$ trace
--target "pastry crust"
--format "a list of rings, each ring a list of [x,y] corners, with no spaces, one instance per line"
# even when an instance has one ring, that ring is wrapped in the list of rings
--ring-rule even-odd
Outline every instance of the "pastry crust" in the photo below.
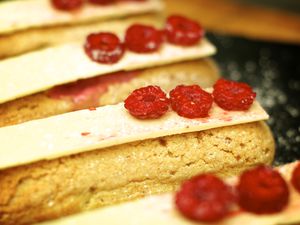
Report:
[[[3,58],[21,54],[27,52],[51,46],[70,42],[79,41],[83,41],[87,35],[93,32],[99,32],[100,30],[109,32],[113,32],[119,34],[123,34],[129,25],[139,22],[140,23],[147,24],[159,27],[162,24],[163,18],[157,14],[153,13],[154,14],[149,14],[126,18],[117,19],[109,21],[99,21],[93,22],[86,24],[68,25],[64,25],[52,27],[37,28],[33,29],[26,30],[4,35],[0,35],[0,59]]]
[[[115,83],[109,86],[106,93],[101,96],[97,105],[82,105],[79,107],[75,106],[71,100],[63,99],[56,99],[48,97],[47,92],[44,92],[29,96],[9,102],[0,105],[0,127],[17,124],[31,120],[43,118],[76,110],[86,108],[93,106],[99,106],[118,103],[122,101],[134,90],[142,86],[153,85],[160,85],[164,90],[169,91],[176,86],[180,84],[198,84],[203,87],[211,87],[219,77],[219,72],[215,63],[209,59],[201,59],[203,60],[198,60],[157,67],[146,69],[141,71],[138,76],[127,82],[123,83]]]
[[[180,182],[192,176],[202,172],[213,172],[222,176],[228,176],[235,175],[248,168],[261,164],[270,164],[274,156],[274,142],[271,132],[264,122],[251,123],[196,132],[131,143],[112,147],[99,151],[94,151],[61,158],[54,160],[40,162],[0,171],[0,185],[1,189],[0,202],[0,223],[4,225],[25,224],[57,218],[67,215],[125,201],[131,200],[151,194],[163,193],[175,190]]]
[[[49,0],[28,0],[24,1],[7,1],[0,4],[0,34],[4,34],[37,27],[45,27],[66,24],[75,24],[91,22],[91,21],[104,20],[131,15],[141,14],[149,12],[157,12],[163,10],[163,5],[160,0],[150,0],[137,2],[129,1],[117,2],[103,6],[100,5],[96,6],[92,4],[84,4],[80,9],[67,12],[55,9]]]

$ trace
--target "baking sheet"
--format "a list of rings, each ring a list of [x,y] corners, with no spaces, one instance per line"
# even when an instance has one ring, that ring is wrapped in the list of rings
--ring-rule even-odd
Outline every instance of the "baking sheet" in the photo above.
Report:
[[[209,39],[217,46],[218,52],[214,58],[218,63],[224,77],[234,80],[247,82],[253,86],[258,95],[258,99],[269,113],[271,118],[268,122],[274,134],[277,146],[275,164],[278,165],[300,159],[300,71],[300,46],[248,40],[246,39],[220,35],[208,34]]]

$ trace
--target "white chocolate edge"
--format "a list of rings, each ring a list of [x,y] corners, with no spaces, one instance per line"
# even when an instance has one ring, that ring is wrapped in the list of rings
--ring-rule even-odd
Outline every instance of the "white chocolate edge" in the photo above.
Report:
[[[150,120],[138,120],[131,116],[125,109],[123,103],[100,107],[93,111],[89,110],[83,110],[69,113],[16,125],[0,128],[0,169],[22,165],[42,160],[48,160],[75,154],[132,142],[172,135],[200,131],[215,128],[252,122],[264,120],[268,119],[268,115],[257,101],[256,101],[248,111],[225,111],[214,104],[211,110],[209,118],[193,119],[187,119],[179,116],[171,110],[160,119]],[[87,133],[89,135],[81,135]]]
[[[85,4],[81,9],[74,12],[67,12],[58,10],[52,7],[50,0],[20,0],[18,1],[9,1],[0,3],[0,35],[3,35],[22,30],[47,26],[76,24],[98,20],[103,20],[127,16],[128,15],[135,15],[150,12],[158,12],[162,10],[164,6],[161,0],[148,0],[144,2],[124,2],[106,6],[97,6],[90,4]]]
[[[168,193],[170,194],[159,195],[147,197],[143,199],[104,208],[63,218],[58,220],[42,223],[44,225],[76,225],[78,224],[93,225],[99,221],[106,225],[117,225],[124,224],[124,220],[129,225],[152,225],[156,224],[171,225],[207,225],[207,223],[193,222],[180,215],[175,208],[174,199],[174,193]],[[260,216],[244,212],[238,215],[227,218],[217,223],[208,223],[211,225],[268,225],[291,224],[298,224],[300,221],[300,216],[299,212],[300,208],[300,194],[298,193],[290,186],[291,193],[289,206],[282,212],[271,215],[262,215]],[[292,171],[296,164],[295,162],[281,167],[279,170],[284,177],[289,182]],[[230,180],[237,181],[237,178],[229,179]],[[229,180],[228,183],[232,183]]]
[[[164,43],[159,51],[151,54],[139,54],[128,51],[124,54],[123,58],[118,62],[112,65],[93,62],[86,54],[83,47],[83,43],[72,43],[49,48],[20,56],[4,60],[0,62],[0,103],[8,102],[15,99],[46,90],[55,86],[79,80],[120,71],[128,71],[173,63],[210,56],[216,52],[216,48],[208,41],[205,39],[196,45],[191,47],[182,47]]]

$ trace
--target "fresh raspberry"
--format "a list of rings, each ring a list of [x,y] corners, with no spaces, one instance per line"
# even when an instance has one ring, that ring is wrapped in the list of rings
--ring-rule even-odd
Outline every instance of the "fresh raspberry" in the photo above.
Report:
[[[62,10],[66,10],[66,11],[78,9],[83,5],[83,0],[51,0],[53,6],[57,9]]]
[[[116,0],[89,0],[90,3],[98,5],[107,5],[112,4],[116,2]]]
[[[248,84],[240,82],[231,81],[223,79],[219,79],[214,86],[213,97],[214,95],[214,100],[218,106],[226,110],[233,110],[239,111],[248,110],[251,106],[256,98],[256,94]]]
[[[300,193],[300,163],[298,163],[298,164],[294,170],[292,176],[292,183],[295,189]]]
[[[148,0],[146,0],[118,0],[118,2],[144,2]]]
[[[173,110],[177,112],[180,116],[192,119],[195,118],[200,118],[207,117],[210,109],[211,109],[213,103],[213,99],[210,93],[207,92],[201,89],[201,87],[197,85],[193,85],[189,86],[180,85],[173,89],[170,93],[171,105]]]
[[[216,177],[212,175],[200,175],[195,177],[188,181],[184,182],[181,188],[177,194],[175,199],[176,205],[180,212],[185,216],[190,219],[201,222],[216,222],[224,218],[228,214],[236,199],[232,188],[224,183],[223,181]]]
[[[247,211],[258,214],[269,214],[279,212],[283,210],[287,206],[289,199],[289,190],[285,180],[281,177],[280,173],[276,171],[271,168],[264,166],[260,166],[256,168],[245,172],[244,172],[240,178],[239,185],[238,183],[237,189],[239,193],[239,203],[240,207]]]
[[[195,21],[189,19],[185,17],[177,15],[173,15],[173,16],[168,17],[165,30],[167,38],[168,41],[173,44],[178,45],[185,46],[189,46],[197,44],[201,39],[204,35],[204,30],[200,24]]]
[[[156,86],[147,86],[149,87],[144,87],[133,91],[125,101],[125,107],[130,113],[132,115],[137,118],[142,119],[153,119],[158,118],[165,114],[168,111],[169,107],[169,100],[166,95],[161,89],[160,87]]]
[[[124,53],[124,47],[117,36],[111,33],[93,33],[88,36],[84,47],[87,54],[92,60],[100,63],[111,64],[115,63],[121,59]]]
[[[148,0],[146,0],[117,0],[120,2],[144,2]]]
[[[159,49],[163,41],[163,37],[162,32],[158,30],[151,26],[147,26],[138,24],[136,24],[129,27],[126,32],[125,39],[126,47],[130,50],[134,52],[141,53],[149,53],[154,52]]]
[[[144,2],[148,0],[146,0],[117,0],[120,2]]]

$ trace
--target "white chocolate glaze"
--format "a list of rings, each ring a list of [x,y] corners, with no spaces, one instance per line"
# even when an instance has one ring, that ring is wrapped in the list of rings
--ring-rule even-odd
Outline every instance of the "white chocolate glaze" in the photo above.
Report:
[[[246,123],[268,119],[268,115],[256,101],[248,111],[225,111],[214,104],[211,110],[209,118],[193,119],[187,119],[179,116],[171,110],[159,119],[151,120],[138,120],[131,116],[124,107],[123,103],[100,107],[95,110],[83,110],[16,125],[0,128],[0,169],[31,163],[41,160],[57,158],[74,154],[132,142],[177,134],[192,132],[233,125]]]
[[[83,43],[72,43],[58,46],[26,54],[21,56],[8,59],[0,62],[0,103],[2,103],[42,91],[46,90],[54,86],[71,82],[78,80],[125,70],[130,70],[141,69],[155,66],[162,65],[204,57],[214,54],[216,51],[215,47],[206,40],[203,40],[197,45],[190,47],[180,47],[165,43],[158,52],[150,54],[139,54],[127,51],[122,59],[118,62],[112,65],[93,62],[86,54],[83,47]]]

